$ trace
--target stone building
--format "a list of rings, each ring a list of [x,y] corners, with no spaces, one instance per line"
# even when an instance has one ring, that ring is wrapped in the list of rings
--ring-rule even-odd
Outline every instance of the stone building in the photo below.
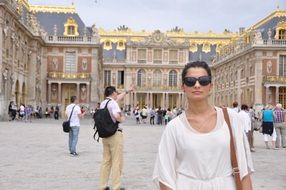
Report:
[[[218,105],[224,105],[231,106],[233,101],[237,101],[240,105],[244,103],[250,105],[263,105],[270,104],[274,105],[279,102],[286,106],[286,22],[286,10],[277,10],[254,25],[247,29],[242,28],[239,35],[231,40],[231,42],[221,48],[213,62],[212,67],[214,78],[214,90],[212,96],[214,103]]]
[[[185,99],[180,87],[181,70],[188,61],[202,60],[211,63],[214,57],[221,47],[229,43],[231,38],[238,35],[227,31],[220,33],[215,33],[211,31],[205,33],[199,32],[185,32],[180,28],[176,27],[164,33],[158,30],[152,32],[144,31],[135,32],[123,25],[112,31],[107,31],[94,25],[86,26],[77,13],[74,6],[63,7],[59,6],[38,6],[29,4],[28,0],[15,1],[11,0],[0,0],[0,59],[0,68],[1,72],[0,83],[0,119],[8,118],[7,109],[10,101],[16,102],[18,106],[22,103],[43,109],[58,106],[63,110],[68,103],[70,95],[78,95],[81,105],[92,109],[98,101],[103,100],[103,91],[105,86],[114,85],[121,92],[133,83],[136,87],[136,91],[127,96],[121,106],[127,108],[136,105],[154,107],[160,106],[164,108],[180,107],[184,105]]]
[[[0,69],[1,73],[0,82],[0,119],[8,119],[8,106],[10,101],[14,101],[19,108],[20,103],[33,106],[35,110],[50,108],[57,105],[63,110],[68,103],[71,95],[78,95],[81,105],[90,106],[94,106],[102,97],[100,78],[102,63],[102,53],[98,33],[91,27],[86,27],[78,15],[75,11],[75,7],[56,7],[34,6],[29,4],[27,0],[16,1],[12,0],[0,0]]]

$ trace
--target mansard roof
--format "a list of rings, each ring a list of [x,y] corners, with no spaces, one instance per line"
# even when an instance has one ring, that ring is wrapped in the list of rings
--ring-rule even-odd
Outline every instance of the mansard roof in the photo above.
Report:
[[[278,23],[284,21],[286,22],[286,10],[277,10],[260,21],[248,29],[251,30],[257,30],[261,32],[262,38],[263,39],[268,39],[268,34],[269,28],[272,32],[271,37],[273,39],[275,35],[275,28],[277,27]]]
[[[86,26],[77,13],[64,13],[46,12],[36,12],[35,15],[37,18],[40,24],[43,28],[48,34],[49,35],[54,35],[54,27],[56,24],[57,30],[57,35],[59,35],[59,36],[64,34],[64,25],[67,21],[69,18],[73,18],[76,22],[78,25],[78,31],[80,36],[84,35],[84,31]],[[88,35],[90,34],[90,30],[86,30],[86,34]]]

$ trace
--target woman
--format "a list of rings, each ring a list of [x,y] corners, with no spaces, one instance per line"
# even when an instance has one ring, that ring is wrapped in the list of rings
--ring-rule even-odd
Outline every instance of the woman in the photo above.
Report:
[[[262,127],[262,132],[263,134],[266,147],[266,149],[270,149],[269,144],[268,142],[270,141],[271,142],[272,140],[272,149],[278,150],[277,149],[275,146],[276,144],[276,137],[277,139],[276,132],[276,131],[274,127],[274,116],[273,107],[270,105],[268,105],[264,108],[266,109],[262,111],[262,122],[263,120]]]
[[[162,136],[154,171],[153,179],[158,189],[166,190],[235,190],[235,184],[232,172],[230,149],[230,139],[229,130],[227,125],[221,108],[211,106],[208,102],[208,97],[212,88],[210,67],[204,62],[193,62],[187,64],[183,70],[182,75],[182,89],[185,93],[188,101],[188,108],[181,114],[169,122]],[[250,173],[254,171],[249,148],[243,125],[240,120],[237,113],[230,109],[227,110],[229,114],[235,141],[236,150],[242,183],[244,190],[251,190],[252,188]]]

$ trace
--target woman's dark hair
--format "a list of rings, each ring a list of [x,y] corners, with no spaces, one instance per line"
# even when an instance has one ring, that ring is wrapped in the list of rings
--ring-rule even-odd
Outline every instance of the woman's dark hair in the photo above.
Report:
[[[71,96],[71,100],[70,98],[72,104],[73,103],[74,103],[77,98],[76,96]]]
[[[202,61],[194,61],[196,62],[191,62],[186,64],[182,72],[182,80],[183,82],[185,77],[186,77],[188,69],[193,68],[201,68],[205,69],[209,77],[210,76],[211,78],[211,72],[210,68],[206,62]]]
[[[104,93],[105,97],[111,96],[110,95],[114,92],[116,92],[116,88],[113,86],[109,86],[105,88],[105,92]]]
[[[248,106],[246,104],[242,104],[241,106],[241,110],[248,110]]]

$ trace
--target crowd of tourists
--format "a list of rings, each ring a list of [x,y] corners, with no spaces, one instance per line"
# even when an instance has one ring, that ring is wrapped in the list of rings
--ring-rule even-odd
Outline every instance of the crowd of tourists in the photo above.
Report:
[[[286,110],[282,108],[282,104],[278,103],[274,106],[269,104],[258,109],[253,109],[253,107],[242,104],[240,108],[238,107],[238,103],[234,101],[233,105],[233,109],[238,113],[242,120],[245,124],[244,130],[248,138],[249,144],[252,152],[255,151],[253,142],[254,142],[253,132],[258,131],[262,133],[264,139],[265,145],[267,149],[272,149],[276,150],[280,148],[286,148]]]

